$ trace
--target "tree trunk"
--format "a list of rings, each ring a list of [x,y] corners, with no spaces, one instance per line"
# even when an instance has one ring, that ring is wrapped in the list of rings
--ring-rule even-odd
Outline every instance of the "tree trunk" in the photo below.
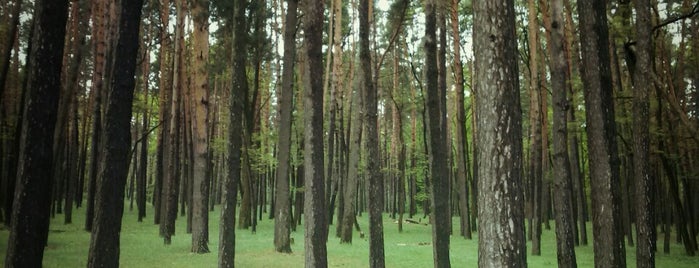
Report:
[[[228,136],[228,155],[229,159],[228,174],[223,183],[223,202],[221,208],[221,214],[219,226],[220,231],[219,242],[218,267],[235,267],[235,220],[238,185],[241,173],[241,155],[243,131],[244,103],[244,96],[248,89],[248,84],[246,75],[247,53],[245,53],[247,45],[246,23],[245,12],[248,2],[244,0],[234,1],[233,26],[233,38],[232,61],[233,76],[229,102],[230,122]]]
[[[10,67],[10,63],[11,55],[17,34],[20,22],[20,13],[22,5],[23,0],[15,0],[12,12],[12,19],[9,24],[10,29],[7,32],[5,43],[0,45],[1,53],[3,61],[0,64],[0,104],[3,103],[6,90],[8,87],[6,83]]]
[[[578,8],[580,15],[580,28],[582,55],[583,61],[582,78],[585,89],[588,147],[592,197],[594,250],[595,262],[596,267],[626,267],[625,247],[623,241],[623,236],[620,232],[620,205],[618,193],[620,189],[618,173],[614,171],[615,166],[612,160],[614,156],[612,147],[615,131],[613,121],[605,120],[605,116],[614,117],[614,109],[611,97],[612,91],[606,6],[606,1],[595,0],[591,1],[578,1]]]
[[[567,94],[567,85],[571,80],[565,75],[568,68],[564,51],[564,34],[563,5],[562,0],[553,0],[550,5],[552,22],[551,28],[550,59],[553,111],[553,153],[554,175],[554,197],[558,267],[577,267],[576,256],[574,249],[575,240],[574,235],[574,227],[572,203],[572,184],[568,149],[567,110],[572,108],[568,105]]]
[[[101,151],[102,121],[102,100],[104,89],[104,79],[106,68],[107,38],[108,23],[110,20],[107,1],[101,0],[92,1],[93,39],[93,54],[94,58],[91,95],[93,94],[93,98],[92,119],[93,117],[90,157],[90,171],[88,179],[87,198],[85,221],[85,230],[91,231],[93,225],[95,192]]]
[[[437,6],[434,1],[428,0],[425,4],[425,63],[427,97],[425,107],[427,114],[427,134],[429,138],[429,155],[432,210],[434,214],[431,216],[432,222],[432,232],[434,263],[434,267],[450,267],[449,250],[449,218],[448,190],[448,177],[446,138],[445,128],[443,128],[446,118],[443,112],[445,97],[440,86],[438,61],[440,60],[437,51]]]
[[[539,61],[538,57],[539,37],[539,32],[536,0],[528,0],[528,17],[529,21],[528,28],[529,64],[529,95],[530,99],[529,112],[529,133],[530,137],[529,168],[528,184],[529,190],[529,199],[527,203],[530,207],[529,233],[532,243],[531,255],[541,256],[541,247],[542,187],[543,178],[542,165],[542,124],[541,97],[539,83]]]
[[[304,75],[304,109],[304,169],[304,188],[305,262],[305,267],[327,267],[327,251],[326,247],[327,235],[327,220],[324,190],[324,182],[323,122],[323,83],[322,45],[324,2],[319,0],[305,2],[303,20],[305,53],[306,61]]]
[[[208,223],[208,207],[210,174],[208,161],[209,155],[208,137],[209,121],[208,115],[209,107],[209,93],[208,72],[207,68],[209,56],[209,28],[208,24],[209,14],[209,0],[198,0],[193,2],[192,15],[194,23],[193,28],[193,45],[194,53],[192,66],[194,83],[191,101],[194,109],[192,123],[193,156],[194,156],[192,180],[192,203],[190,203],[190,214],[192,214],[192,246],[191,251],[197,253],[209,253],[208,242],[209,238]]]
[[[140,23],[143,0],[122,0],[119,7],[118,38],[112,48],[113,61],[108,63],[113,66],[108,92],[108,97],[105,108],[105,120],[103,140],[103,146],[104,150],[101,157],[100,176],[96,191],[96,211],[88,258],[88,267],[119,267],[119,243],[124,202],[124,189],[128,173],[130,142],[130,129],[135,81],[134,77],[138,52]]]
[[[357,113],[350,113],[351,120],[349,128],[350,130],[349,153],[346,185],[344,185],[344,197],[343,216],[341,238],[341,243],[352,243],[352,227],[356,219],[356,215],[358,208],[356,201],[359,179],[359,165],[361,149],[361,143],[363,126],[363,99],[357,94],[353,94],[349,97],[354,99],[356,109],[361,110]]]
[[[379,153],[379,141],[378,124],[377,91],[374,87],[371,54],[369,42],[370,22],[370,5],[369,0],[362,0],[359,4],[359,55],[361,74],[361,84],[360,89],[364,98],[363,105],[363,117],[366,139],[368,187],[369,227],[370,231],[369,252],[369,259],[370,267],[380,268],[385,266],[384,245],[382,211],[383,206],[382,197],[384,193],[383,180],[379,165],[380,158]]]
[[[284,28],[284,51],[283,60],[284,64],[282,76],[282,90],[280,94],[279,123],[279,151],[277,155],[278,164],[276,172],[276,182],[274,210],[275,226],[275,237],[274,242],[276,251],[283,253],[291,253],[290,230],[291,221],[289,180],[292,169],[290,168],[291,144],[292,118],[294,87],[294,70],[296,54],[296,29],[298,0],[287,0],[286,21]]]
[[[68,11],[68,1],[43,0],[35,2],[34,25],[31,48],[28,60],[28,83],[25,89],[27,98],[20,146],[19,166],[12,213],[10,231],[5,262],[7,267],[40,267],[42,263],[43,253],[48,237],[50,199],[50,192],[52,188],[52,155],[53,135],[45,135],[54,131],[60,86],[61,64]]]
[[[478,116],[477,140],[478,148],[478,196],[479,266],[488,267],[526,267],[526,246],[524,234],[523,195],[521,180],[522,163],[521,117],[519,93],[517,59],[517,48],[515,36],[515,22],[514,1],[481,1],[474,3],[474,42],[476,90],[479,98],[476,103]]]

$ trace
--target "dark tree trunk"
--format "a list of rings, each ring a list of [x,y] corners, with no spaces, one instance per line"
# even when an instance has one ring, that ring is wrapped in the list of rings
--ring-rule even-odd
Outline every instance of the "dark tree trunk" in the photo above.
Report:
[[[656,236],[655,213],[655,178],[651,175],[649,163],[650,149],[650,132],[649,128],[650,114],[650,105],[649,96],[651,85],[650,79],[652,72],[652,62],[651,58],[652,52],[650,0],[635,0],[636,18],[637,58],[633,80],[634,87],[633,94],[633,158],[635,194],[636,232],[637,237],[636,260],[637,267],[651,268],[655,266]]]
[[[379,143],[378,122],[377,93],[374,87],[371,54],[369,42],[370,22],[370,5],[369,0],[362,0],[359,4],[359,55],[361,74],[361,85],[362,95],[364,99],[363,118],[366,137],[367,163],[368,187],[369,226],[370,232],[369,251],[369,259],[370,267],[376,268],[385,267],[384,244],[382,214],[383,202],[382,197],[384,193],[383,188],[383,180],[379,165],[380,158],[379,153]]]
[[[322,42],[324,9],[324,1],[314,0],[305,2],[303,19],[304,39],[304,55],[306,59],[304,74],[304,133],[304,188],[305,262],[305,267],[327,267],[327,252],[326,245],[328,229],[324,190],[324,183],[323,120],[323,83]]]
[[[576,256],[574,249],[575,240],[572,201],[572,183],[568,150],[567,111],[570,107],[567,98],[567,85],[571,80],[565,75],[568,68],[564,52],[564,34],[563,5],[562,0],[553,0],[550,5],[552,22],[551,28],[550,59],[553,111],[553,154],[554,176],[554,202],[556,229],[557,258],[559,267],[577,267]]]
[[[450,267],[449,250],[449,217],[448,190],[448,172],[447,161],[446,134],[443,127],[446,117],[443,111],[445,97],[439,81],[439,73],[436,29],[437,27],[437,6],[434,1],[428,0],[425,4],[425,63],[427,99],[425,105],[425,109],[427,113],[427,132],[429,139],[429,153],[432,214],[432,232],[434,263],[434,267]]]
[[[298,0],[287,0],[286,23],[284,30],[284,51],[283,60],[284,64],[282,78],[282,90],[280,94],[279,123],[279,151],[277,155],[278,163],[276,176],[274,216],[275,220],[275,237],[274,242],[276,252],[291,253],[290,238],[290,226],[291,222],[290,211],[289,179],[291,174],[290,163],[293,100],[294,90],[294,70],[296,54],[296,28]]]
[[[606,117],[614,117],[614,107],[611,96],[612,88],[606,6],[606,0],[578,1],[578,8],[580,15],[580,28],[582,55],[583,61],[582,78],[585,89],[588,146],[591,184],[594,249],[595,263],[596,267],[626,267],[625,247],[623,241],[623,236],[619,227],[621,223],[619,201],[619,194],[620,188],[618,172],[613,161],[615,151],[613,147],[616,132],[613,122]]]
[[[61,62],[64,45],[65,29],[68,12],[68,1],[40,0],[35,3],[35,7],[32,42],[27,64],[28,65],[27,82],[25,89],[27,101],[24,111],[18,168],[9,236],[5,261],[7,267],[41,267],[44,249],[48,237],[48,233],[52,183],[52,155],[53,135],[45,135],[54,131],[60,88]]]
[[[523,194],[521,182],[522,160],[521,117],[517,60],[517,46],[515,36],[515,22],[514,1],[502,1],[480,1],[474,3],[474,42],[476,90],[479,96],[476,105],[478,126],[477,130],[478,158],[477,170],[479,174],[478,187],[478,196],[479,266],[492,267],[526,267],[526,243],[524,235]]]
[[[107,63],[113,66],[112,80],[109,85],[108,97],[105,108],[105,122],[103,140],[103,151],[100,169],[100,177],[96,191],[97,195],[95,201],[96,211],[88,258],[88,267],[119,267],[119,258],[121,222],[124,206],[124,189],[128,175],[129,155],[131,140],[130,131],[133,97],[135,82],[134,78],[139,44],[139,29],[143,0],[121,0],[120,5],[120,16],[118,25],[119,37],[116,41],[112,55],[113,62]]]
[[[10,28],[7,32],[5,39],[6,43],[0,45],[0,49],[4,49],[1,52],[3,61],[0,64],[0,104],[3,103],[6,90],[8,87],[6,82],[10,67],[10,63],[11,55],[17,34],[20,22],[20,13],[22,5],[23,0],[15,0],[12,12],[12,19],[9,25]]]
[[[238,0],[234,2],[233,25],[232,69],[237,71],[233,72],[232,83],[229,102],[230,122],[228,136],[228,174],[223,183],[223,199],[219,227],[220,233],[219,240],[218,267],[235,267],[235,220],[238,186],[241,174],[241,152],[243,144],[243,122],[245,114],[243,100],[248,88],[248,84],[245,70],[247,62],[246,49],[247,41],[245,12],[248,2],[244,0]]]

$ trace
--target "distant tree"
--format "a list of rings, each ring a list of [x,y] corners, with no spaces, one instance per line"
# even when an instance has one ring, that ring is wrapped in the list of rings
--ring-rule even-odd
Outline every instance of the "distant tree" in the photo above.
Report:
[[[650,79],[653,66],[652,61],[651,8],[649,0],[635,0],[636,16],[636,37],[637,41],[636,66],[633,66],[634,73],[633,80],[633,158],[635,194],[636,230],[637,239],[636,258],[636,267],[655,268],[656,235],[655,226],[654,200],[656,188],[655,179],[651,174],[650,166],[650,132],[649,128],[650,114],[650,105],[649,96],[652,86]]]
[[[209,169],[209,142],[208,138],[209,122],[209,74],[208,70],[209,48],[209,0],[198,0],[193,2],[192,16],[194,21],[193,42],[194,54],[192,68],[194,72],[194,84],[192,97],[193,113],[192,128],[194,161],[192,183],[192,202],[189,207],[192,215],[192,252],[199,253],[209,253],[208,242],[209,238],[208,225],[209,211],[208,206],[210,177],[211,173]]]
[[[283,58],[284,66],[282,72],[282,87],[279,108],[279,138],[277,158],[278,162],[277,167],[276,179],[275,209],[274,213],[275,223],[275,248],[277,252],[287,253],[291,253],[290,238],[290,228],[291,220],[289,182],[292,169],[290,168],[291,144],[292,118],[294,87],[294,69],[296,57],[296,28],[298,0],[287,0],[286,23],[284,26],[284,53]]]
[[[91,92],[93,100],[93,106],[91,107],[92,119],[90,153],[90,164],[87,187],[87,194],[85,218],[85,230],[90,231],[92,230],[95,208],[94,210],[95,191],[97,183],[97,178],[99,166],[101,148],[102,118],[103,111],[102,107],[104,78],[106,69],[107,37],[108,23],[110,19],[107,2],[106,0],[94,0],[91,5],[92,10],[91,14],[93,23],[92,30],[93,42],[92,40],[93,60],[92,87]]]
[[[616,132],[614,124],[614,106],[612,98],[612,87],[606,5],[607,1],[600,0],[578,1],[582,57],[582,79],[585,90],[586,124],[591,192],[594,249],[595,263],[596,267],[626,267],[626,260],[620,214],[620,184],[617,169],[612,161],[616,153]]]
[[[52,178],[52,155],[53,135],[46,135],[54,132],[61,81],[61,66],[68,11],[68,0],[40,0],[35,3],[34,20],[28,62],[27,84],[24,90],[27,100],[25,104],[20,145],[19,166],[16,179],[18,184],[15,189],[9,236],[5,261],[7,267],[41,267],[44,249],[47,243],[51,200]]]
[[[500,0],[498,1],[478,1],[473,3],[474,19],[474,44],[475,66],[474,76],[478,98],[476,109],[478,114],[477,132],[478,160],[477,170],[479,174],[478,189],[479,267],[526,267],[526,243],[524,235],[523,194],[521,182],[522,166],[521,112],[520,105],[515,24],[514,0]]]
[[[248,4],[247,0],[235,0],[233,4],[233,32],[232,55],[232,67],[233,73],[229,107],[230,117],[228,137],[228,174],[223,183],[223,198],[219,228],[220,235],[219,240],[218,267],[235,267],[235,221],[238,185],[241,174],[241,150],[243,145],[242,136],[243,138],[244,96],[248,89],[248,84],[245,70],[247,61],[247,36],[245,11]]]
[[[304,84],[304,175],[304,205],[305,249],[305,267],[327,267],[327,253],[326,244],[328,231],[327,220],[327,209],[325,204],[324,185],[323,115],[323,74],[322,43],[324,11],[324,1],[318,0],[308,0],[303,5],[303,22],[305,67],[303,80]]]
[[[143,0],[120,0],[119,4],[118,39],[114,41],[110,66],[113,73],[109,76],[113,78],[109,83],[105,109],[105,122],[102,142],[104,150],[101,156],[100,175],[97,184],[95,206],[96,210],[88,258],[88,267],[119,267],[119,257],[121,224],[124,206],[124,192],[129,168],[130,156],[131,134],[130,130],[133,98],[139,41],[139,32]]]

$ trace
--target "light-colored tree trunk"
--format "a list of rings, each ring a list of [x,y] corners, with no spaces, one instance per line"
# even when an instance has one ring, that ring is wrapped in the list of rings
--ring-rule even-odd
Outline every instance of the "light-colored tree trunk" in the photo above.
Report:
[[[526,267],[526,243],[524,233],[524,217],[523,194],[521,182],[522,165],[520,160],[522,156],[521,121],[517,59],[517,43],[515,37],[515,23],[514,0],[502,0],[500,1],[484,1],[474,2],[474,44],[476,88],[478,95],[477,107],[478,119],[477,137],[478,151],[478,195],[479,267]]]
[[[191,102],[194,107],[192,123],[193,152],[194,158],[192,184],[192,201],[190,205],[192,217],[192,246],[191,251],[197,253],[209,253],[208,242],[208,205],[210,172],[208,168],[209,153],[208,138],[209,120],[208,116],[209,104],[208,62],[209,56],[209,28],[208,24],[209,12],[209,0],[196,0],[193,5],[192,14],[194,23],[193,28],[193,59],[192,66],[194,83]]]
[[[274,214],[275,222],[275,235],[274,244],[277,252],[287,253],[291,253],[290,238],[291,213],[290,209],[289,182],[292,169],[290,169],[292,118],[294,87],[294,70],[296,54],[296,28],[298,0],[287,0],[286,20],[284,26],[284,51],[283,60],[284,64],[282,76],[282,89],[280,94],[279,113],[279,136],[277,160],[278,160],[276,177],[275,208]]]

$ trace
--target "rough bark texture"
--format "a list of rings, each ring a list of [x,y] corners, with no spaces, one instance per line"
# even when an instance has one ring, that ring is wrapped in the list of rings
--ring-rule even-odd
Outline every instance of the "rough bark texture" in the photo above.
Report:
[[[541,255],[542,197],[542,178],[543,174],[542,169],[542,118],[539,81],[539,59],[538,55],[539,45],[539,29],[537,5],[535,0],[528,0],[528,21],[529,71],[529,95],[530,99],[529,112],[529,126],[530,144],[529,159],[528,182],[528,204],[530,211],[529,230],[528,235],[532,242],[531,255]]]
[[[309,0],[303,5],[304,9],[303,23],[304,35],[304,54],[306,61],[304,75],[304,154],[304,216],[305,238],[305,267],[327,267],[327,250],[326,245],[328,230],[324,190],[324,170],[323,133],[323,77],[322,42],[324,10],[324,1],[316,0]]]
[[[100,174],[96,191],[96,198],[95,202],[96,210],[88,258],[88,267],[119,267],[119,243],[124,202],[124,191],[129,168],[129,153],[131,141],[130,129],[135,78],[134,79],[139,43],[139,30],[143,0],[121,0],[120,5],[120,16],[118,26],[118,37],[112,53],[113,62],[107,63],[113,66],[112,80],[109,85],[107,102],[105,108],[105,120],[103,140],[104,151],[101,157]]]
[[[551,43],[549,47],[553,110],[553,143],[554,193],[554,204],[556,228],[557,259],[559,267],[577,267],[574,245],[575,244],[572,202],[572,183],[568,151],[567,110],[572,108],[568,105],[566,84],[570,82],[565,72],[568,68],[564,52],[564,34],[563,5],[562,0],[552,0],[551,5]]]
[[[360,112],[350,113],[350,126],[349,151],[346,183],[343,185],[344,189],[344,201],[341,228],[341,243],[352,243],[352,238],[353,226],[356,219],[356,205],[359,180],[359,163],[361,150],[362,126],[363,122],[362,118],[364,111],[362,108],[364,100],[358,94],[353,94],[348,97],[354,100],[356,109]]]
[[[618,173],[614,171],[612,160],[614,156],[611,144],[615,130],[613,123],[604,117],[614,115],[614,106],[611,98],[612,92],[612,86],[607,22],[606,1],[599,0],[578,1],[578,8],[580,20],[581,50],[583,62],[582,75],[585,93],[586,116],[587,120],[588,152],[590,171],[591,186],[593,233],[595,267],[625,267],[626,263],[624,242],[620,226],[621,222],[620,215],[619,198],[620,187]]]
[[[194,23],[193,34],[193,47],[194,51],[192,68],[194,73],[194,84],[192,95],[193,115],[192,124],[193,154],[194,160],[192,183],[192,204],[190,204],[192,217],[192,246],[191,251],[197,253],[209,253],[208,243],[209,239],[208,225],[209,221],[208,207],[210,176],[208,161],[209,153],[208,128],[209,120],[208,116],[209,104],[208,64],[209,52],[209,28],[208,24],[209,16],[209,0],[198,0],[193,3],[192,15]]]
[[[427,129],[429,137],[429,152],[430,174],[432,214],[432,231],[434,267],[450,267],[449,250],[449,211],[448,197],[449,171],[447,165],[446,133],[442,127],[444,117],[442,110],[444,96],[440,94],[438,75],[437,39],[436,32],[437,25],[436,4],[433,0],[428,0],[425,4],[425,39],[424,37],[426,84],[427,98],[425,106],[427,113]]]
[[[635,0],[636,18],[637,58],[633,80],[633,160],[635,193],[636,233],[637,237],[636,258],[637,267],[651,268],[655,266],[656,235],[654,206],[655,182],[650,173],[649,161],[650,147],[649,129],[650,111],[649,93],[652,84],[649,80],[652,74],[652,66],[651,57],[652,53],[650,0]]]
[[[247,59],[246,47],[247,45],[245,15],[245,10],[248,3],[246,0],[238,0],[234,2],[233,30],[232,69],[237,71],[233,72],[229,107],[230,117],[230,122],[228,136],[228,176],[224,179],[223,188],[223,201],[221,207],[221,214],[219,226],[219,238],[218,267],[235,267],[235,220],[238,184],[240,182],[241,168],[241,156],[243,129],[243,119],[245,115],[244,106],[244,96],[248,88],[248,84],[245,70]]]
[[[12,211],[10,231],[5,259],[6,267],[41,267],[44,249],[47,241],[51,200],[52,178],[52,155],[53,135],[46,135],[54,132],[60,87],[61,64],[68,11],[68,0],[42,0],[35,3],[35,18],[31,49],[29,53],[27,84],[25,90],[27,100],[23,118],[18,171]]]
[[[377,94],[372,78],[372,67],[371,54],[369,42],[370,25],[369,10],[370,5],[369,0],[361,0],[359,7],[359,54],[361,73],[361,80],[364,99],[364,125],[366,132],[367,172],[368,172],[368,199],[370,239],[369,244],[369,261],[370,267],[379,268],[385,266],[383,227],[382,214],[383,204],[382,195],[384,194],[383,187],[383,179],[379,165],[379,137],[377,119],[378,119]]]
[[[290,207],[289,178],[291,177],[290,160],[291,141],[294,80],[294,70],[296,54],[296,28],[298,0],[287,0],[286,23],[284,27],[284,46],[282,84],[279,113],[279,138],[277,159],[278,163],[276,172],[275,207],[275,237],[274,241],[276,252],[291,253],[290,238],[290,226],[291,222],[290,213]]]
[[[521,183],[522,160],[521,117],[517,60],[517,46],[515,36],[515,24],[514,1],[508,0],[499,1],[482,1],[474,2],[474,42],[476,90],[479,98],[476,107],[478,115],[477,121],[478,167],[479,178],[478,185],[478,195],[479,267],[526,267],[526,243],[524,235],[523,194]]]

